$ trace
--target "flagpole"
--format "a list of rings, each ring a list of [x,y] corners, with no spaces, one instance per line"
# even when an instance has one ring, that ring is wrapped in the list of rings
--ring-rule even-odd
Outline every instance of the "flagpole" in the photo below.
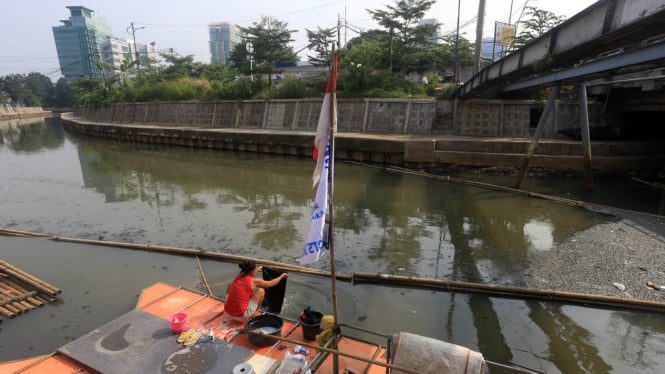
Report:
[[[334,170],[335,148],[335,134],[337,127],[337,110],[336,93],[337,71],[337,57],[334,42],[332,48],[332,81],[331,94],[330,117],[329,142],[330,156],[329,156],[328,185],[328,214],[329,218],[328,239],[330,255],[331,286],[332,290],[332,303],[335,332],[333,342],[333,349],[337,350],[338,312],[336,278],[336,269],[334,245],[334,212],[333,208],[334,188]],[[334,352],[333,363],[333,373],[339,373],[339,359],[338,355]]]

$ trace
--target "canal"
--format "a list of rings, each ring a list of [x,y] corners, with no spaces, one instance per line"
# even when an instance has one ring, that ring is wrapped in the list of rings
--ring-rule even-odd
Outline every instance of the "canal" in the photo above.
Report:
[[[314,194],[311,182],[313,163],[308,159],[273,155],[117,142],[65,133],[57,117],[22,125],[0,124],[0,227],[69,237],[197,248],[296,264],[303,244]],[[614,218],[610,216],[568,205],[338,161],[335,178],[335,244],[338,273],[369,272],[517,286],[524,285],[521,273],[531,253],[549,250],[574,235]],[[665,325],[660,314],[594,308],[478,295],[338,283],[340,321],[384,333],[408,331],[475,348],[493,361],[514,363],[547,373],[653,373],[665,371]],[[159,281],[196,288],[201,286],[201,275],[193,258],[31,238],[0,237],[0,258],[63,289],[57,302],[0,324],[0,361],[45,354],[133,308],[141,289]],[[527,177],[522,186],[526,190],[653,213],[660,196],[644,188],[613,179],[596,181],[594,194],[584,191],[581,177]],[[284,312],[295,318],[306,305],[330,314],[330,280],[293,274],[288,281]],[[203,260],[203,269],[213,291],[220,295],[237,271],[237,265]],[[461,173],[456,176],[509,186],[508,176]],[[329,256],[312,267],[327,270]]]

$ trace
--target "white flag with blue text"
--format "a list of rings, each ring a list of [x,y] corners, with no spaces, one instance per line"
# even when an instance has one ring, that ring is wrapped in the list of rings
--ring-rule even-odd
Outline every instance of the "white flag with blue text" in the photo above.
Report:
[[[300,261],[301,265],[310,264],[316,262],[324,252],[328,238],[323,237],[327,234],[325,229],[326,217],[328,213],[329,176],[331,165],[330,133],[336,131],[337,123],[337,115],[335,93],[337,70],[337,54],[333,58],[332,72],[329,76],[320,114],[314,144],[313,159],[317,161],[313,176],[313,186],[318,185],[310,219],[309,228]]]
[[[328,206],[328,181],[330,149],[328,144],[325,148],[323,166],[320,175],[320,180],[318,185],[313,207],[310,218],[310,223],[309,228],[300,262],[303,265],[314,263],[319,259],[325,249],[324,244],[327,238],[324,238],[325,232],[325,223]]]

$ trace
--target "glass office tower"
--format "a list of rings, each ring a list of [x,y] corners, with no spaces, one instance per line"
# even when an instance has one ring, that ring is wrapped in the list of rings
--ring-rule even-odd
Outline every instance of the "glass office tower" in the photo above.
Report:
[[[216,64],[227,64],[230,60],[230,54],[237,44],[243,43],[242,32],[235,24],[225,23],[217,23],[209,25],[211,63]]]
[[[101,79],[103,75],[102,70],[96,63],[101,60],[101,43],[112,36],[111,27],[105,19],[96,15],[93,10],[82,6],[66,6],[70,11],[70,16],[68,20],[61,20],[62,25],[52,28],[62,76],[69,80],[85,77],[93,79]]]

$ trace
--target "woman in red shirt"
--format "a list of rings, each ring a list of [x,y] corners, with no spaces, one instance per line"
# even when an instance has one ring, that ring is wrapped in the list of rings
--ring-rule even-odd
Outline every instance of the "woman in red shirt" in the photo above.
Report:
[[[255,277],[257,273],[262,271],[263,267],[250,260],[246,260],[239,264],[240,272],[228,286],[225,304],[225,312],[236,320],[243,322],[256,315],[260,314],[259,306],[262,304],[265,294],[265,288],[269,288],[275,286],[283,279],[288,277],[288,273],[284,273],[272,280],[268,281]]]

